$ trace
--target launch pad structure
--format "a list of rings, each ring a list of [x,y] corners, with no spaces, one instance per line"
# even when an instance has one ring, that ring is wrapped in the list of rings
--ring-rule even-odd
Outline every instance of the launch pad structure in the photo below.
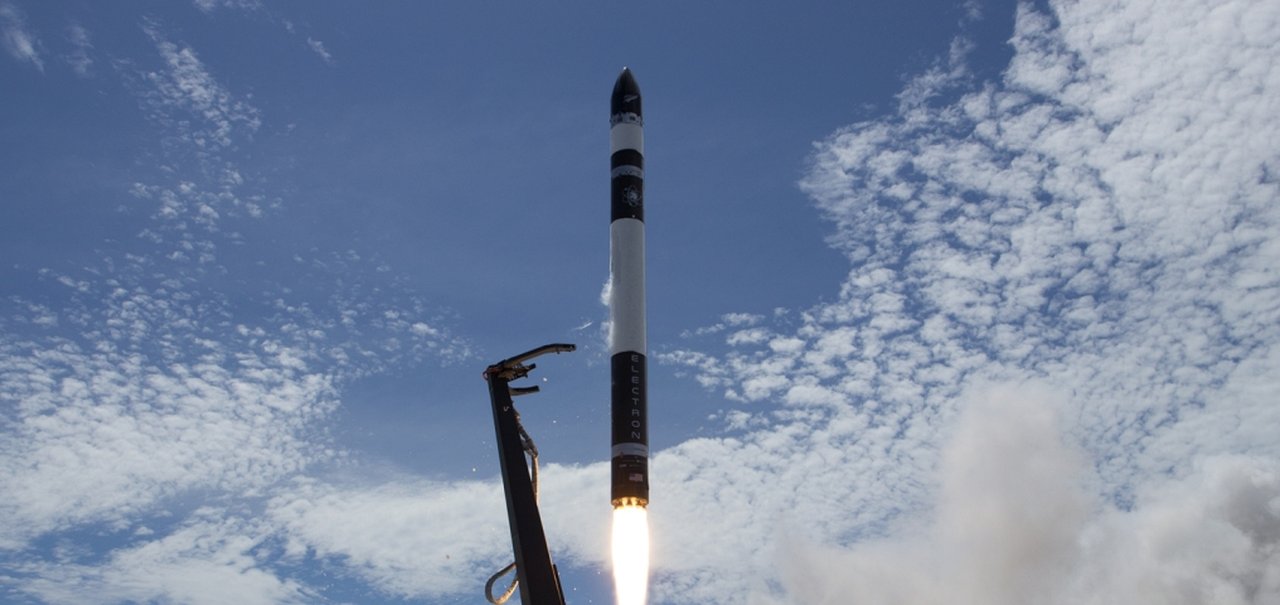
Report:
[[[574,344],[548,344],[493,364],[484,371],[483,377],[488,382],[515,561],[516,584],[523,605],[564,605],[565,601],[558,574],[551,557],[537,502],[536,482],[537,466],[537,450],[522,427],[513,401],[513,397],[539,392],[539,386],[518,387],[509,385],[512,381],[526,377],[537,365],[527,362],[542,355],[575,351]],[[533,471],[531,475],[525,452],[533,456]],[[505,598],[500,600],[487,593],[490,602],[503,603]],[[491,590],[492,578],[486,592]]]

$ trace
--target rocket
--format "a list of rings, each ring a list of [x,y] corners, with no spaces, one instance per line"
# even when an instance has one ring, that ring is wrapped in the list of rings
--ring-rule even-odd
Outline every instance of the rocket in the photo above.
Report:
[[[611,500],[613,507],[646,506],[649,500],[645,290],[643,122],[640,91],[630,69],[624,68],[617,79],[611,95],[610,138],[611,158],[610,287],[609,295],[610,325],[612,450],[611,455]]]

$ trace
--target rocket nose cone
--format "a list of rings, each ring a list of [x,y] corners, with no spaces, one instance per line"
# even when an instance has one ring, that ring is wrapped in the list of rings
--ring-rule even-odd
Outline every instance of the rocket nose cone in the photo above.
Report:
[[[633,113],[637,115],[642,115],[640,90],[630,69],[625,67],[616,80],[611,99],[611,114],[626,113]]]

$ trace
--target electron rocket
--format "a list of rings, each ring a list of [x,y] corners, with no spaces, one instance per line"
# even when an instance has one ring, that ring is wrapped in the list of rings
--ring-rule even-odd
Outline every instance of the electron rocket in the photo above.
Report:
[[[645,278],[643,120],[640,92],[631,70],[624,68],[616,81],[611,98],[610,137],[611,159],[610,286],[609,295],[610,327],[612,443],[611,464],[611,499],[613,507],[646,506],[649,498],[648,467]]]

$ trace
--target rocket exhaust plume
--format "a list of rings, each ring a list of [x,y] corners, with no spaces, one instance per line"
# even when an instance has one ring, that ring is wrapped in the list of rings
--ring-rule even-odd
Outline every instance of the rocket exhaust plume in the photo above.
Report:
[[[643,122],[640,91],[630,70],[625,68],[618,77],[611,96],[610,138],[611,158],[610,288],[611,404],[612,413],[611,502],[614,509],[612,544],[615,585],[618,605],[645,605],[649,563],[649,539],[646,507],[649,501],[648,462],[644,228],[644,183]]]
[[[613,572],[617,605],[642,605],[646,604],[649,566],[649,534],[647,510],[640,506],[625,506],[614,509],[612,541]]]

